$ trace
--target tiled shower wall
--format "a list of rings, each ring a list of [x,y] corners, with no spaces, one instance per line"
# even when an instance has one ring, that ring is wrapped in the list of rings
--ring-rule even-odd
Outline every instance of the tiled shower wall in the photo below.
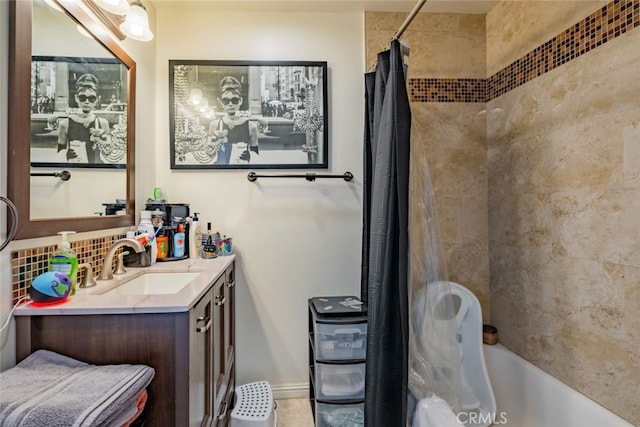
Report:
[[[58,245],[52,245],[48,246],[38,247],[16,250],[11,253],[12,283],[12,287],[13,291],[12,295],[14,304],[21,298],[27,295],[27,290],[34,278],[43,273],[47,272],[49,259],[56,249]],[[71,242],[71,248],[77,255],[79,264],[86,263],[90,263],[92,267],[94,277],[102,268],[104,257],[110,246],[117,240],[124,237],[124,235],[114,235],[79,241]],[[84,272],[78,274],[78,284],[83,278]]]
[[[500,339],[507,347],[633,423],[640,426],[640,407],[635,396],[640,379],[640,260],[638,245],[640,182],[640,81],[636,77],[640,64],[640,4],[639,0],[609,2],[502,1],[485,17],[462,15],[419,15],[405,34],[410,46],[409,85],[414,123],[412,139],[412,180],[421,180],[420,173],[428,162],[433,182],[442,240],[450,278],[470,288],[481,300],[485,320],[498,326]],[[371,65],[378,50],[384,48],[406,15],[367,13],[367,58]],[[410,229],[411,236],[421,233],[419,229]]]
[[[556,45],[566,46],[568,61],[554,68],[551,56],[549,71],[488,101],[488,141],[491,321],[499,328],[501,341],[512,350],[631,422],[640,426],[640,403],[636,396],[640,379],[640,223],[638,219],[640,192],[640,66],[639,0],[608,3],[584,13],[588,18],[577,23],[566,22],[567,29],[554,38]],[[532,33],[544,31],[544,20],[551,14],[562,17],[569,12],[567,3],[579,8],[580,2],[544,2],[544,6],[535,8],[536,1],[499,4],[487,17],[489,55],[497,61],[507,60],[511,46],[523,46]],[[504,67],[488,62],[488,68]]]

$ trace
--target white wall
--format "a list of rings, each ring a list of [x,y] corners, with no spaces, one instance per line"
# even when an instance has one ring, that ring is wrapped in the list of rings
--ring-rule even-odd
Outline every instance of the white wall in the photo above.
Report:
[[[182,6],[175,9],[157,8],[157,105],[156,184],[167,191],[170,201],[189,203],[192,211],[201,212],[201,225],[212,220],[213,228],[233,237],[234,247],[238,254],[237,321],[237,384],[267,379],[276,391],[290,391],[289,395],[305,396],[308,379],[307,356],[307,299],[312,296],[331,295],[359,295],[361,226],[362,131],[363,119],[364,27],[362,13],[331,14],[226,12],[201,9],[188,10]],[[169,155],[168,63],[170,59],[259,60],[327,60],[329,72],[329,173],[353,172],[357,180],[350,185],[341,180],[319,180],[312,184],[302,179],[247,181],[247,171],[171,171]]]

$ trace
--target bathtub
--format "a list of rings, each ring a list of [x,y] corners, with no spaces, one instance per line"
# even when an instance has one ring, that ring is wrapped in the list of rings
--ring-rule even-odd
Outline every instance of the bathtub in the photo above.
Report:
[[[494,426],[504,425],[514,427],[632,427],[634,426],[592,400],[498,344],[499,345],[484,345],[485,361],[496,399],[497,409],[494,419]]]

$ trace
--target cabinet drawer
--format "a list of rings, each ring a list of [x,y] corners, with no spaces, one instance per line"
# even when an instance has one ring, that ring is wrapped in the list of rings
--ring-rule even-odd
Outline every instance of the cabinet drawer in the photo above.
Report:
[[[365,363],[351,364],[333,364],[315,363],[315,377],[316,399],[360,399],[364,398],[365,373]]]
[[[316,355],[316,360],[340,360],[365,359],[366,353],[367,323],[322,323],[316,322],[314,325],[314,331]]]
[[[364,403],[348,404],[329,404],[320,402],[316,402],[315,415],[316,427],[341,427],[345,426],[352,427],[364,427]]]

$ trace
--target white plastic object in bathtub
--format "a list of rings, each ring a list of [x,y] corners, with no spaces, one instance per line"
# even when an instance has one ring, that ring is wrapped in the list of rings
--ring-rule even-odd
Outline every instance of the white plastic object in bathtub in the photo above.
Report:
[[[497,410],[494,419],[494,426],[531,427],[589,427],[593,426],[620,427],[633,427],[633,425],[584,395],[510,351],[501,344],[495,345],[484,345],[485,361],[496,400]]]
[[[464,425],[458,418],[446,401],[434,395],[434,396],[420,400],[417,405],[413,422],[413,427],[464,427]]]

